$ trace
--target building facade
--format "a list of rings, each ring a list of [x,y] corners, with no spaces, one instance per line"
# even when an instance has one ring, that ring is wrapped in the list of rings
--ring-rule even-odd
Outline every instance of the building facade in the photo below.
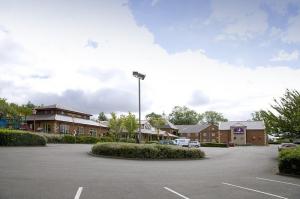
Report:
[[[218,126],[216,125],[204,123],[200,124],[190,125],[176,125],[176,126],[179,130],[179,134],[181,137],[185,137],[190,139],[194,141],[196,140],[200,142],[219,142],[219,135]]]
[[[230,121],[228,122],[222,122],[219,124],[220,140],[221,143],[233,143],[236,145],[267,145],[267,135],[265,131],[265,126],[263,122],[264,121]]]
[[[44,106],[36,108],[36,114],[27,117],[26,121],[30,129],[34,131],[39,132],[59,134],[71,134],[97,136],[102,136],[108,133],[108,126],[90,119],[91,115],[83,112],[68,108],[61,105],[55,104],[56,105]]]

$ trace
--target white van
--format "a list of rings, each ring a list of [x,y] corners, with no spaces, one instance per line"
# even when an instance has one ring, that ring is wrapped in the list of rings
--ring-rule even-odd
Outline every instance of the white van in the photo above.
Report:
[[[175,141],[176,145],[186,147],[188,147],[190,142],[190,139],[182,138],[178,138],[180,139],[175,139]]]

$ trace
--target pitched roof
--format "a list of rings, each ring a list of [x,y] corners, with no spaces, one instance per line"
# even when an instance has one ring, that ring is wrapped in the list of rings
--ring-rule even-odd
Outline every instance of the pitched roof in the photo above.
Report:
[[[60,121],[72,123],[88,125],[102,127],[107,127],[107,126],[95,121],[86,119],[71,117],[70,116],[54,114],[55,115],[40,115],[32,116],[34,115],[28,116],[27,116],[26,120],[29,121],[34,121],[32,120],[41,121]]]
[[[206,123],[200,123],[202,124],[188,125],[175,125],[178,127],[179,131],[179,133],[199,133],[203,130],[210,126],[210,124]]]
[[[174,124],[167,120],[165,120],[165,125],[164,125],[160,128],[168,128],[178,130],[177,126],[174,125]]]
[[[51,109],[57,109],[69,111],[71,112],[78,113],[86,115],[92,116],[91,114],[80,111],[69,107],[63,106],[65,105],[58,104],[54,104],[52,105],[37,107],[36,110]]]
[[[231,121],[227,122],[220,122],[219,125],[219,130],[230,130],[232,126],[233,127],[240,127],[242,126],[247,128],[245,129],[260,130],[264,130],[265,128],[264,122],[262,121]]]

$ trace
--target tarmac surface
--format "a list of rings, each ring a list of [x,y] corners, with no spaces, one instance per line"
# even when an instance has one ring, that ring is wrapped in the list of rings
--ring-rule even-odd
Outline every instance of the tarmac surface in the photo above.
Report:
[[[92,145],[76,144],[50,144],[46,147],[0,147],[0,199],[65,199],[133,199],[137,198],[144,199],[203,199],[265,199],[269,198],[300,199],[300,178],[277,175],[277,146],[257,147],[252,146],[227,148],[200,148],[207,153],[207,158],[200,160],[158,161],[127,160],[95,157],[87,154],[90,150]]]

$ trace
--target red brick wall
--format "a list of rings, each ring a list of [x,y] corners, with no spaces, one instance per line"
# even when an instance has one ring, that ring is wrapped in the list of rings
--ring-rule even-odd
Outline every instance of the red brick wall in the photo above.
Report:
[[[219,131],[220,135],[220,143],[229,143],[231,138],[231,134],[230,130],[221,130]]]
[[[265,145],[265,131],[263,130],[247,130],[247,134],[246,141],[247,144],[258,145]]]
[[[201,131],[201,142],[211,142],[216,141],[214,142],[219,142],[219,133],[218,126],[214,125],[211,125],[205,129]]]

